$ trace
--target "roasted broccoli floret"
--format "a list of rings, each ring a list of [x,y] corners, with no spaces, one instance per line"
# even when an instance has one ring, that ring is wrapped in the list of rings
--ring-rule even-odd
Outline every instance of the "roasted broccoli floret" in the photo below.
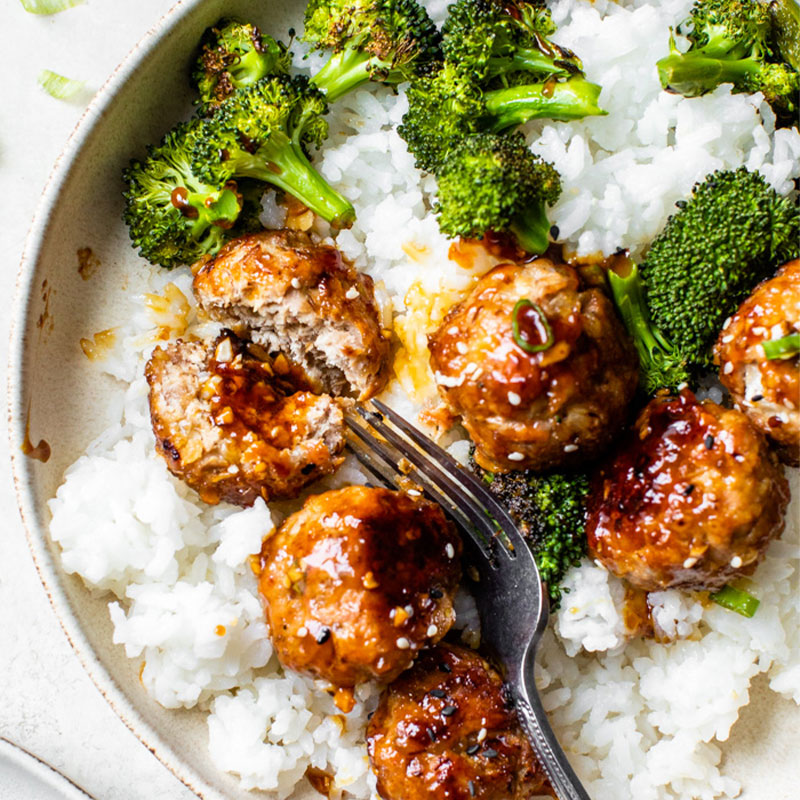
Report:
[[[487,133],[470,135],[458,140],[445,156],[438,171],[438,203],[436,209],[441,230],[450,236],[480,238],[489,230],[511,230],[522,247],[532,253],[543,253],[547,247],[550,227],[545,206],[556,201],[561,191],[560,178],[553,166],[534,155],[527,146],[521,132],[504,136]]]
[[[195,171],[209,184],[223,186],[232,179],[253,178],[273,185],[291,194],[324,219],[341,228],[352,225],[355,214],[350,202],[331,187],[313,167],[305,154],[305,147],[312,145],[319,146],[327,135],[327,121],[323,118],[328,109],[324,96],[303,77],[276,76],[267,78],[237,91],[218,107],[213,116],[201,121],[195,132],[192,164]]]
[[[800,256],[800,211],[795,200],[778,195],[759,173],[742,168],[735,171],[717,171],[695,186],[690,200],[679,203],[679,211],[669,219],[662,233],[654,240],[638,270],[625,279],[609,276],[617,305],[639,350],[644,387],[650,392],[662,387],[674,388],[711,364],[711,347],[727,317],[733,313],[757,283],[771,274],[778,265]]]
[[[767,3],[756,0],[697,0],[691,11],[689,20],[678,28],[689,39],[690,47],[686,53],[680,53],[673,35],[670,42],[670,54],[657,63],[662,86],[670,90],[688,96],[697,96],[712,90],[722,83],[732,83],[737,92],[763,92],[768,102],[782,112],[794,112],[797,108],[800,89],[800,74],[789,64],[783,61],[773,38],[772,17]]]
[[[564,591],[562,584],[564,576],[571,567],[577,566],[587,550],[585,530],[586,518],[585,502],[589,491],[589,478],[583,473],[539,475],[530,471],[514,471],[506,473],[491,473],[483,470],[471,459],[471,467],[487,484],[490,491],[506,509],[519,526],[534,555],[542,580],[547,583],[552,609],[558,608]]]
[[[440,34],[423,7],[414,0],[311,0],[307,6],[303,40],[318,49],[333,49],[333,54],[320,71],[313,77],[313,81],[326,95],[330,103],[369,80],[395,85],[430,71],[432,63],[440,61]]]
[[[200,95],[200,104],[204,113],[212,110],[238,89],[251,85],[268,76],[288,73],[291,63],[291,54],[285,45],[269,36],[263,35],[256,26],[231,19],[223,19],[206,31],[201,42],[201,51],[193,71],[193,80]]]
[[[149,148],[147,159],[131,162],[123,177],[127,185],[124,219],[129,228],[131,238],[141,255],[153,263],[169,268],[182,264],[190,264],[205,255],[216,253],[231,235],[230,230],[236,222],[242,209],[242,198],[234,183],[205,181],[192,166],[191,135],[199,123],[182,123],[166,135],[159,146]]]

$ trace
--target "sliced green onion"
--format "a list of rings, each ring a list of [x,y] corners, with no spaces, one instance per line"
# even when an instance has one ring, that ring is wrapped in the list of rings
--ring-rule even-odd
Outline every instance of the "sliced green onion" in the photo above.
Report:
[[[749,618],[753,617],[757,610],[760,604],[759,600],[748,592],[726,585],[719,591],[710,595],[711,599],[721,606]]]
[[[554,335],[547,319],[542,309],[537,305],[526,298],[521,298],[515,305],[512,314],[512,332],[515,343],[526,352],[531,353],[537,353],[548,349],[554,344]],[[545,341],[539,344],[533,344],[522,336],[519,317],[521,310],[531,308],[535,311],[541,325],[546,333],[546,337]]]
[[[27,12],[39,15],[49,15],[61,12],[78,5],[82,4],[84,0],[21,0],[21,4]]]
[[[83,89],[85,84],[81,81],[68,78],[57,73],[45,69],[38,75],[38,82],[41,88],[51,96],[57,99],[68,99],[74,96]]]
[[[763,342],[762,346],[767,359],[772,360],[792,357],[800,353],[800,333],[794,333],[775,340]]]

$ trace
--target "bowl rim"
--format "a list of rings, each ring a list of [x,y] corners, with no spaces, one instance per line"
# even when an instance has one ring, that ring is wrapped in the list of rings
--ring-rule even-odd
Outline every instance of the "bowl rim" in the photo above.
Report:
[[[27,417],[25,351],[27,345],[26,322],[32,308],[34,280],[37,274],[52,212],[82,152],[86,141],[103,121],[107,111],[132,72],[169,34],[202,5],[203,0],[178,0],[152,24],[105,80],[80,117],[51,169],[25,239],[17,272],[11,318],[7,372],[7,420],[12,479],[24,531],[37,573],[61,628],[84,670],[117,716],[142,744],[179,780],[199,798],[214,797],[217,792],[182,763],[170,744],[145,720],[95,653],[56,571],[53,557],[46,544],[46,531],[38,529],[29,473],[33,463],[21,450],[27,435]]]

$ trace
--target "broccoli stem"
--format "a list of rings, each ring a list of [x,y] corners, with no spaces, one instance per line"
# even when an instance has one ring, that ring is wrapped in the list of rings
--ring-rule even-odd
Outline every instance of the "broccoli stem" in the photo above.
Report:
[[[484,95],[485,106],[492,120],[488,129],[495,134],[535,118],[547,118],[563,121],[568,121],[594,115],[603,115],[607,113],[599,107],[598,102],[601,87],[580,77],[575,77],[563,82],[548,82],[523,85],[491,91]]]
[[[713,90],[721,83],[740,83],[746,76],[757,74],[761,71],[763,65],[752,59],[736,59],[714,58],[701,51],[692,51],[686,54],[673,53],[657,62],[658,73],[662,85],[685,96],[697,96]]]
[[[339,52],[333,54],[319,72],[314,75],[311,82],[326,94],[327,102],[333,102],[358,86],[368,82],[374,65],[371,54],[347,47]]]
[[[514,234],[520,246],[528,252],[537,255],[545,252],[549,244],[550,223],[548,219],[544,201],[532,201],[511,223],[510,229]]]
[[[200,241],[208,229],[213,226],[223,229],[228,229],[235,223],[241,210],[239,199],[235,193],[229,189],[224,189],[219,192],[188,192],[185,197],[181,197],[177,205],[174,199],[172,203],[188,217],[194,220],[191,229],[191,236],[196,241]]]
[[[276,186],[294,196],[315,213],[338,228],[349,228],[355,219],[355,211],[349,201],[329,185],[310,163],[299,145],[284,133],[275,131],[253,156],[243,152],[235,157],[235,172],[237,176],[255,178]]]
[[[535,48],[517,48],[511,56],[490,58],[488,64],[488,75],[495,76],[517,72],[528,72],[548,77],[555,76],[564,76],[570,74],[570,70],[556,64],[554,58]],[[571,71],[576,72],[577,68]]]

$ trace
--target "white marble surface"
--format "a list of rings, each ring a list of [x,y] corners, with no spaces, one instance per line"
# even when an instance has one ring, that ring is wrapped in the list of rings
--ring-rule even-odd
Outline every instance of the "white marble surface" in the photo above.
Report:
[[[171,775],[119,720],[82,669],[58,623],[36,573],[18,515],[9,466],[5,414],[0,442],[0,649],[0,734],[45,760],[98,800],[186,800],[195,796]],[[4,0],[2,7],[5,34],[0,59],[0,186],[2,190],[0,240],[3,265],[0,275],[0,317],[3,329],[1,363],[6,371],[8,334],[15,278],[27,229],[53,164],[91,96],[144,33],[172,5],[173,0],[87,0],[85,4],[53,16],[36,16],[25,12],[19,0]],[[43,68],[86,81],[86,92],[68,103],[51,98],[37,86],[37,76]]]

